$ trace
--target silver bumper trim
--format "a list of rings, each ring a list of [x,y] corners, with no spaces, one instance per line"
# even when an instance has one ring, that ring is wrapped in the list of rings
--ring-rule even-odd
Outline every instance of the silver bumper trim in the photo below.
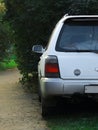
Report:
[[[84,92],[85,86],[93,84],[94,85],[98,85],[98,80],[65,80],[57,78],[56,79],[54,78],[41,78],[40,83],[41,84],[41,88],[42,96],[46,97],[47,96],[58,96],[71,95],[75,93],[79,93],[84,94]]]

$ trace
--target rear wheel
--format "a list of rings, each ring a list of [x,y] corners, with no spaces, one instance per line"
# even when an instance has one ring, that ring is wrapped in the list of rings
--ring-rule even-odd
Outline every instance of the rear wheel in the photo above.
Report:
[[[41,99],[41,111],[42,117],[47,117],[49,114],[49,107],[48,107],[46,102],[45,99]]]
[[[50,115],[51,115],[52,112],[54,107],[56,106],[56,100],[52,98],[46,98],[48,99],[42,98],[41,99],[41,111],[42,117],[46,117]]]
[[[47,107],[43,104],[42,103],[41,110],[42,117],[44,117],[44,118],[48,116],[49,114],[49,112],[48,107]]]
[[[40,80],[38,78],[38,99],[40,103],[41,101],[41,95],[40,84]]]
[[[41,93],[39,89],[38,91],[38,99],[40,103],[41,101]]]

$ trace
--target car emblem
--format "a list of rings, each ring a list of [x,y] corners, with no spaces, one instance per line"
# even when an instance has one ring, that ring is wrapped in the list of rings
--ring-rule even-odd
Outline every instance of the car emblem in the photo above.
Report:
[[[95,71],[98,72],[98,68],[95,68]]]
[[[79,69],[75,69],[74,71],[74,75],[78,76],[82,73],[81,72]]]

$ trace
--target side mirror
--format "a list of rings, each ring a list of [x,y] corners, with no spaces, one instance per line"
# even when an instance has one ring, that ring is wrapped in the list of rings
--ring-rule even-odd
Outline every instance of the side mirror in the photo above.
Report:
[[[37,53],[41,53],[42,54],[45,50],[42,45],[35,45],[32,47],[32,51]]]

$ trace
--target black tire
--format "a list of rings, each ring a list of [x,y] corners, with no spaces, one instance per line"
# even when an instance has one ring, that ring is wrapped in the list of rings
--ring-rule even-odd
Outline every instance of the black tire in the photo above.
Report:
[[[38,99],[40,103],[41,101],[41,95],[40,84],[39,77],[38,80]]]
[[[50,116],[51,116],[52,113],[53,115],[53,109],[56,105],[56,100],[51,97],[52,98],[47,97],[49,98],[45,98],[41,97],[41,111],[42,117],[45,117],[43,118]]]
[[[38,93],[38,99],[40,103],[41,101],[41,93],[39,88]]]
[[[42,107],[41,109],[43,110],[41,112],[43,113],[41,113],[43,118],[47,117],[49,114],[48,108],[42,105]]]
[[[41,113],[43,118],[47,117],[48,116],[49,116],[50,111],[48,106],[47,105],[46,101],[44,100],[46,99],[41,99]]]

